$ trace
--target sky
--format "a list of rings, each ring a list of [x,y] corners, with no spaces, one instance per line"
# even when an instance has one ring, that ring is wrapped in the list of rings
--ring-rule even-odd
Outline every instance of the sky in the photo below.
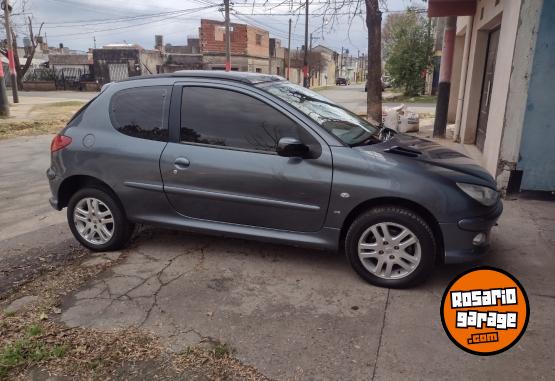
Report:
[[[97,47],[110,43],[137,43],[147,49],[154,48],[154,34],[164,35],[164,43],[175,45],[185,45],[188,37],[197,37],[201,18],[224,20],[224,16],[220,6],[223,0],[135,0],[131,1],[119,0],[11,0],[16,28],[20,42],[25,32],[24,17],[31,15],[35,34],[40,23],[45,22],[41,34],[46,35],[49,46],[57,46],[60,42],[71,49],[86,51],[93,46],[95,37]],[[351,54],[365,53],[367,49],[367,33],[364,18],[364,8],[356,10],[358,0],[339,0],[345,3],[336,17],[324,17],[322,9],[326,0],[310,0],[309,11],[314,14],[309,19],[309,30],[313,35],[313,45],[323,44],[339,52],[342,47],[349,50]],[[234,0],[231,15],[231,22],[255,25],[269,31],[271,36],[282,40],[282,46],[287,46],[288,20],[292,18],[292,48],[299,47],[304,43],[304,1],[298,0]],[[404,10],[408,6],[426,7],[422,0],[383,0],[384,20],[388,13]],[[360,14],[353,17],[354,12]]]

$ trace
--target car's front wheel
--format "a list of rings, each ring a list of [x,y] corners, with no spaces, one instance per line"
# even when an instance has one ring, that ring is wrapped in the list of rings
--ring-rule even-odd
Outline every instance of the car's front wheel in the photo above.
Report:
[[[129,223],[119,202],[107,190],[96,188],[86,188],[78,191],[72,196],[68,204],[67,213],[67,217],[70,228],[74,236],[81,244],[90,249],[96,251],[106,251],[117,250],[123,247],[129,240],[133,232],[134,228],[133,224]]]
[[[433,268],[436,249],[436,244],[432,230],[422,217],[408,209],[392,206],[385,206],[371,209],[360,215],[352,222],[345,239],[345,250],[351,265],[360,276],[374,285],[391,288],[402,288],[412,286],[424,280],[429,274]]]

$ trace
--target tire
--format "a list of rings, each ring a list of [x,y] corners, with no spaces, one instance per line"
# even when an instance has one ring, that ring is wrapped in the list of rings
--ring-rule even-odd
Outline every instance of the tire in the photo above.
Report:
[[[92,187],[78,190],[71,198],[68,204],[67,211],[67,218],[69,226],[75,238],[84,246],[94,251],[111,251],[121,249],[127,244],[133,233],[134,229],[134,225],[127,220],[123,209],[119,201],[108,190]],[[107,230],[101,229],[103,225]],[[113,223],[110,223],[110,216]],[[78,206],[79,210],[75,213]],[[99,212],[94,213],[95,209]]]
[[[345,251],[352,267],[366,281],[377,286],[389,288],[404,288],[413,286],[425,280],[434,267],[436,251],[436,243],[432,230],[422,217],[409,209],[393,206],[382,206],[368,210],[357,217],[350,226],[347,232],[345,240]],[[359,243],[362,244],[359,255]]]

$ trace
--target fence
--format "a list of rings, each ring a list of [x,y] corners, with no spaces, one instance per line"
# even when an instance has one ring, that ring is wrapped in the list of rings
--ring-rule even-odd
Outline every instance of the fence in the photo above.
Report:
[[[24,76],[23,78],[23,82],[54,82],[54,85],[57,90],[81,90],[83,81],[91,81],[91,76],[88,71],[82,68],[61,68],[57,69],[49,68],[30,68]],[[6,86],[11,86],[10,77],[6,75]]]

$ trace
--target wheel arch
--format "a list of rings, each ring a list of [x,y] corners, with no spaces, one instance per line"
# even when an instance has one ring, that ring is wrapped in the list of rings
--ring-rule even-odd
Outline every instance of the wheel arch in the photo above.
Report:
[[[443,264],[444,256],[443,254],[444,250],[443,236],[438,221],[428,209],[413,201],[401,198],[393,197],[383,197],[364,201],[351,210],[343,222],[341,229],[340,240],[340,248],[343,248],[346,234],[353,221],[362,213],[368,210],[376,207],[389,205],[406,208],[420,215],[431,228],[436,242],[436,261]]]
[[[120,206],[122,206],[121,200],[109,185],[103,181],[95,177],[86,175],[73,175],[63,180],[58,190],[58,207],[61,209],[67,206],[72,196],[79,190],[87,187],[98,188],[107,192],[113,197]]]

